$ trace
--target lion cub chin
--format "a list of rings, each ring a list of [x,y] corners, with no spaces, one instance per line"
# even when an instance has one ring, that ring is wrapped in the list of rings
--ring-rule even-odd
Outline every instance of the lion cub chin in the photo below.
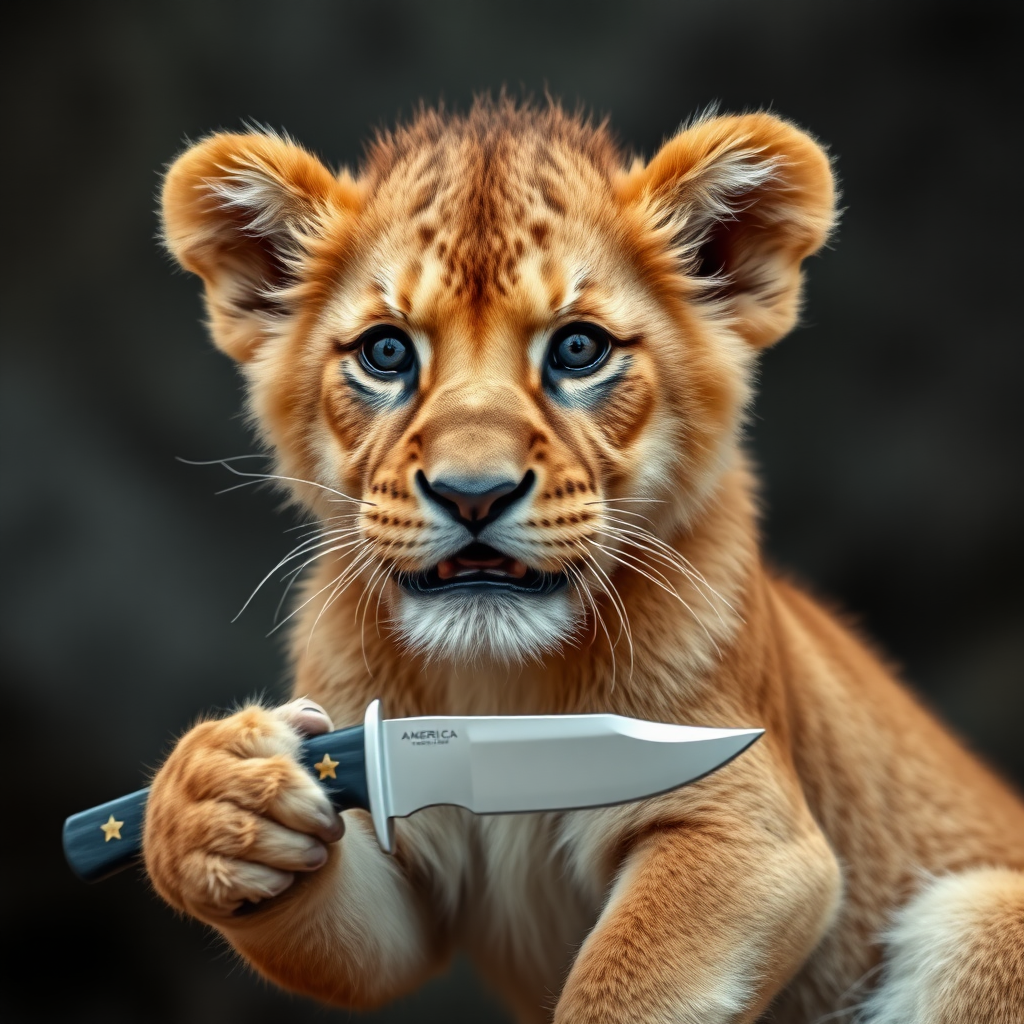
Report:
[[[261,132],[213,135],[186,150],[168,171],[162,196],[166,245],[182,266],[202,278],[212,338],[242,369],[252,420],[290,497],[320,525],[290,556],[306,578],[295,608],[294,687],[308,701],[275,710],[254,706],[186,733],[155,779],[145,826],[146,867],[168,902],[215,927],[263,975],[286,987],[348,1008],[375,1006],[417,986],[463,947],[521,1021],[628,1022],[855,1019],[872,1024],[1020,1024],[1024,1016],[1024,818],[1021,802],[938,725],[854,634],[800,591],[770,576],[760,560],[751,480],[738,444],[758,351],[791,330],[799,312],[802,261],[823,246],[835,219],[830,160],[811,136],[769,113],[697,118],[646,161],[624,156],[605,129],[560,110],[481,100],[464,116],[427,111],[374,141],[358,174],[333,171],[288,138]],[[602,810],[478,818],[453,807],[432,807],[399,823],[396,855],[382,854],[361,811],[338,816],[294,759],[301,732],[355,723],[376,696],[390,715],[613,712],[660,721],[767,728],[752,752],[696,784],[656,798]]]

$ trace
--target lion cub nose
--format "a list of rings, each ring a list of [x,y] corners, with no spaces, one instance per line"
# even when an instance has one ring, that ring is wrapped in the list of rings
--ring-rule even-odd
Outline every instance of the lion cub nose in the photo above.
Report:
[[[496,518],[506,509],[527,494],[533,484],[534,474],[531,469],[519,482],[491,476],[461,475],[446,474],[429,481],[421,470],[417,475],[417,480],[424,494],[471,530],[475,534]]]

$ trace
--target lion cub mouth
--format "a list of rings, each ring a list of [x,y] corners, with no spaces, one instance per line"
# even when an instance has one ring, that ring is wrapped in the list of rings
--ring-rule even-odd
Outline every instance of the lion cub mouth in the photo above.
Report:
[[[401,573],[397,582],[407,590],[416,593],[432,593],[457,589],[506,590],[522,593],[539,594],[549,593],[565,585],[567,578],[564,573],[552,574],[533,569],[524,563],[480,542],[472,542],[450,558],[443,560],[429,570],[414,574]]]
[[[441,580],[448,580],[473,575],[485,574],[489,576],[508,577],[515,579],[523,579],[529,570],[525,563],[503,555],[495,549],[481,543],[472,543],[450,559],[444,560],[437,564],[436,570]]]

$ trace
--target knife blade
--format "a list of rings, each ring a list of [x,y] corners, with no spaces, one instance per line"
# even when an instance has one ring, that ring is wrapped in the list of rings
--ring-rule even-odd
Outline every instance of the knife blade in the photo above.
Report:
[[[394,851],[394,819],[437,804],[457,805],[479,814],[581,809],[630,802],[666,792],[699,779],[734,759],[763,734],[763,729],[721,729],[651,722],[612,714],[508,716],[382,718],[379,699],[368,705],[363,724],[305,739],[299,760],[317,777],[337,809],[361,808],[370,812],[379,845],[387,854]],[[140,854],[147,788],[68,817],[63,828],[64,855],[73,872],[84,881],[98,881],[127,866]]]

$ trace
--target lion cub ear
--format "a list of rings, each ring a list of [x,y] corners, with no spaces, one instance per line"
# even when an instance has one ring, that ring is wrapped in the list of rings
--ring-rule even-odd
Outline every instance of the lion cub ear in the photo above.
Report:
[[[216,134],[195,145],[178,157],[166,175],[162,192],[162,210],[165,245],[182,266],[204,279],[210,331],[217,346],[239,362],[250,359],[279,318],[289,314],[304,265],[317,243],[343,226],[337,223],[358,206],[357,186],[345,175],[338,179],[318,160],[301,147],[271,134]]]
[[[697,295],[719,305],[738,333],[754,346],[767,346],[791,330],[799,313],[802,260],[822,247],[835,220],[835,189],[828,157],[812,138],[790,124],[764,112],[748,115],[705,118],[679,132],[646,165],[636,164],[619,181],[619,195],[626,204],[638,209],[660,252],[672,256],[671,274],[681,269],[698,283]]]

